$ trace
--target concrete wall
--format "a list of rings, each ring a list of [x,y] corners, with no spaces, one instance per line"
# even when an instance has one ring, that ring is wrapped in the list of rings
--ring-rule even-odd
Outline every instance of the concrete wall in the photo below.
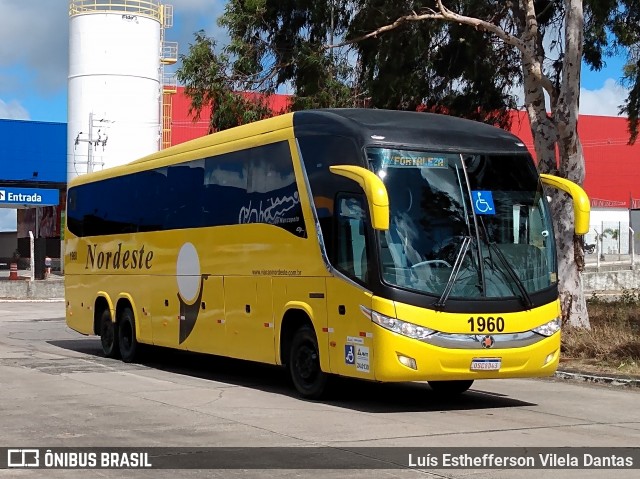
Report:
[[[11,299],[64,299],[64,282],[60,280],[52,281],[41,281],[15,280],[11,281],[3,279],[0,283],[0,298]]]
[[[624,289],[630,290],[640,288],[640,270],[636,269],[634,270],[629,269],[625,270],[603,271],[586,271],[582,273],[583,285],[584,292],[590,294],[594,292],[620,292]]]

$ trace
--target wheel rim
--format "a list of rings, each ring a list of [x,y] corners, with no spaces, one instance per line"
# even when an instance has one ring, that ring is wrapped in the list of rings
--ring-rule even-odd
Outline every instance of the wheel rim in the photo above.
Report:
[[[298,377],[304,385],[312,385],[319,372],[319,367],[318,354],[314,346],[308,342],[300,346],[294,360],[294,366]]]
[[[132,343],[132,332],[131,325],[126,321],[121,327],[122,334],[121,339],[124,350],[128,351],[131,347]]]
[[[114,330],[113,326],[111,322],[107,320],[102,322],[101,335],[101,339],[102,345],[104,350],[109,350],[113,347],[115,336]]]

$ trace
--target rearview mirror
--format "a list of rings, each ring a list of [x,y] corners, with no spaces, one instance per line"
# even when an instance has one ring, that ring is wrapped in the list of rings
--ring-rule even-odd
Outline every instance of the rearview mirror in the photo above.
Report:
[[[388,194],[385,186],[381,179],[371,171],[359,166],[347,165],[335,165],[330,167],[330,171],[335,174],[348,178],[358,183],[364,191],[366,196],[370,213],[371,221],[373,228],[377,230],[389,230],[389,205]]]
[[[589,199],[585,191],[577,184],[567,179],[552,175],[546,174],[540,174],[541,180],[546,185],[565,191],[573,198],[574,220],[574,230],[576,235],[584,235],[589,231],[590,211],[590,204]]]

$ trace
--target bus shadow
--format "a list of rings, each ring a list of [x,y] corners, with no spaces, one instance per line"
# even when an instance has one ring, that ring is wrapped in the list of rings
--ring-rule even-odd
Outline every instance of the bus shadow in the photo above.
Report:
[[[90,356],[92,361],[111,368],[116,371],[149,368],[230,385],[250,388],[299,399],[285,368],[248,361],[157,347],[144,347],[139,361],[134,364],[125,364],[118,360],[105,358],[102,353],[99,339],[88,338],[76,340],[52,340],[47,342],[51,345]],[[491,382],[476,382],[469,391],[456,397],[445,398],[436,394],[426,383],[379,383],[336,377],[331,380],[327,396],[319,402],[337,407],[363,412],[375,413],[474,410],[535,406],[536,404],[489,391],[483,388]]]

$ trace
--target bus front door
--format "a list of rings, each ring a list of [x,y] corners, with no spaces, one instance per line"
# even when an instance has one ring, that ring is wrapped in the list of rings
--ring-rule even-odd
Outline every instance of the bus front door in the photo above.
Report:
[[[338,277],[327,278],[327,301],[330,337],[330,368],[332,373],[352,377],[359,377],[365,379],[374,379],[372,338],[372,322],[361,312],[361,306],[370,309],[372,301],[372,294],[357,286]]]

